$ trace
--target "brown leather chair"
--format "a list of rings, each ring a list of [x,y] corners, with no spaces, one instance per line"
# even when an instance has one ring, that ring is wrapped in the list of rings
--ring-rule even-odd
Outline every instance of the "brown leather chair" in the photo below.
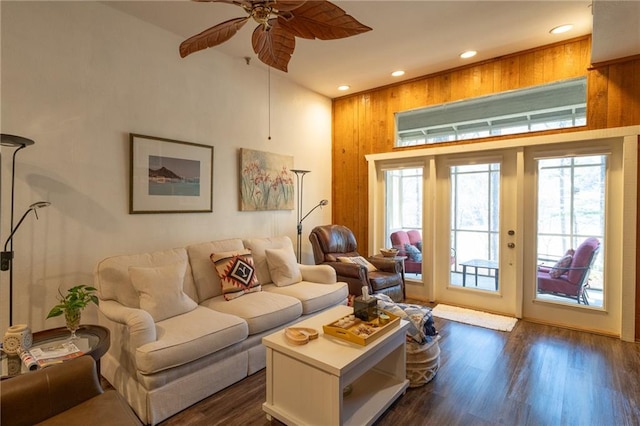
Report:
[[[114,390],[103,391],[97,374],[95,362],[91,356],[87,355],[33,372],[28,372],[2,381],[0,396],[1,401],[0,414],[0,424],[16,426],[37,424],[66,426],[71,425],[138,425],[142,424],[123,398]]]
[[[344,226],[335,224],[314,227],[309,236],[313,250],[315,264],[328,264],[336,270],[338,281],[348,282],[349,288],[349,293],[355,295],[361,295],[363,286],[369,287],[369,294],[384,293],[398,303],[404,300],[404,283],[402,275],[402,265],[400,261],[379,257],[369,257],[367,260],[376,267],[377,271],[370,271],[364,266],[356,264],[344,263],[338,260],[339,257],[350,257],[361,256],[358,252],[355,237],[350,229]]]

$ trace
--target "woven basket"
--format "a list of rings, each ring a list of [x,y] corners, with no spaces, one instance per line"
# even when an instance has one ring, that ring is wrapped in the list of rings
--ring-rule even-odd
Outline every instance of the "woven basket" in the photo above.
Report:
[[[409,381],[409,387],[416,387],[421,386],[429,382],[435,377],[440,365],[440,350],[437,339],[431,342],[421,345],[414,342],[408,342],[406,346],[406,376]]]

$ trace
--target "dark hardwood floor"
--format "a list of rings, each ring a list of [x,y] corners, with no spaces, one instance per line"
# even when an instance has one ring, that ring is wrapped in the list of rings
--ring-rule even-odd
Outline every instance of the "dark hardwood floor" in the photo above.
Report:
[[[441,336],[441,367],[435,379],[425,386],[410,389],[376,422],[377,426],[431,425],[640,425],[640,344],[622,342],[618,339],[521,321],[510,334],[435,318],[436,326]],[[265,398],[265,374],[263,370],[163,422],[162,426],[185,425],[270,425],[260,407]]]

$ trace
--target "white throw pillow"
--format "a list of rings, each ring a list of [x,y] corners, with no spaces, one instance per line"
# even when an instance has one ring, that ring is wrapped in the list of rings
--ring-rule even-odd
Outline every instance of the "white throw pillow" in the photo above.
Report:
[[[266,249],[265,252],[271,277],[276,286],[281,287],[297,283],[302,281],[302,275],[298,265],[297,260],[293,251],[288,249]]]
[[[156,322],[191,311],[197,307],[197,303],[183,292],[183,282],[186,269],[186,261],[157,267],[129,267],[129,274],[134,289],[138,292],[140,308],[148,312]]]
[[[341,256],[343,257],[338,257],[338,260],[343,263],[350,263],[365,266],[369,272],[374,272],[378,270],[376,267],[363,257],[361,256],[354,256],[350,257],[346,256]]]

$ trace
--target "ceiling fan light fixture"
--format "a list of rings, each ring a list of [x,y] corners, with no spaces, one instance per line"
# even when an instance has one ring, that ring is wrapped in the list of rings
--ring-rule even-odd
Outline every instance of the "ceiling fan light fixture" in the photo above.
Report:
[[[563,25],[562,25],[555,27],[549,31],[552,34],[559,34],[564,33],[570,31],[573,27],[573,25],[571,24],[565,24]]]
[[[258,4],[254,6],[251,10],[251,15],[256,22],[265,26],[268,27],[268,21],[272,13],[272,7]]]
[[[460,54],[460,58],[465,59],[467,59],[473,57],[477,54],[477,51],[471,50],[467,51],[466,51]]]
[[[339,87],[338,85],[338,90],[343,91],[345,91],[350,89],[350,86],[348,85],[340,85]]]
[[[398,70],[393,72],[390,74],[394,77],[399,77],[404,75],[405,73],[406,72],[402,70]]]

